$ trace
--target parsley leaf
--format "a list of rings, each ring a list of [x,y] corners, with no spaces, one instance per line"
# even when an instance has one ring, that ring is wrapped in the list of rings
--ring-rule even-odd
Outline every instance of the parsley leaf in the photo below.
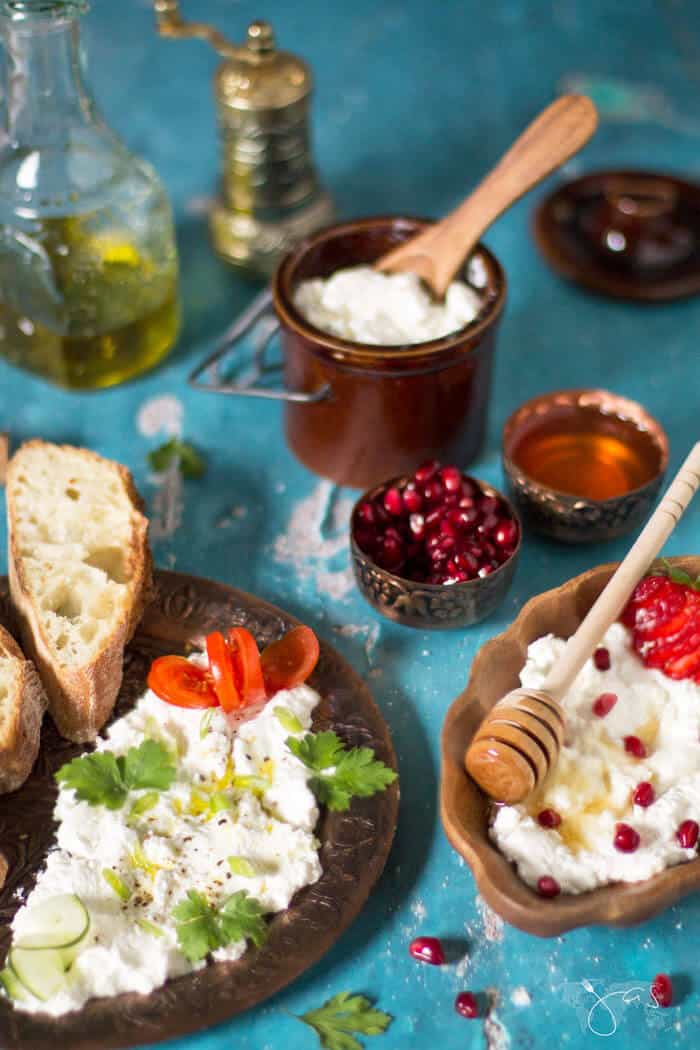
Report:
[[[319,1038],[322,1050],[362,1050],[362,1044],[355,1037],[355,1033],[367,1036],[379,1035],[385,1032],[393,1020],[392,1016],[373,1007],[370,1000],[364,996],[347,992],[341,992],[327,1001],[319,1008],[301,1015],[297,1018],[315,1030]]]
[[[397,773],[375,757],[373,751],[366,747],[346,749],[335,733],[330,730],[316,734],[307,734],[301,739],[290,737],[285,742],[295,756],[314,772],[310,784],[319,802],[326,805],[330,810],[340,811],[347,810],[352,796],[368,797],[385,788],[396,780]]]
[[[233,894],[228,898],[220,909],[221,928],[228,944],[240,939],[247,939],[252,941],[259,948],[264,942],[267,935],[267,926],[264,920],[262,907],[256,899],[249,896],[244,889]]]
[[[218,910],[208,903],[205,897],[195,890],[189,890],[186,899],[180,902],[173,910],[179,946],[188,960],[194,962],[204,958],[209,952],[241,939],[250,939],[258,948],[268,935],[261,905],[244,890],[232,894]]]
[[[191,443],[174,437],[148,454],[148,462],[152,469],[159,473],[163,473],[170,467],[174,460],[178,460],[178,467],[183,477],[189,480],[201,478],[205,472],[206,468],[204,459]]]
[[[127,793],[115,755],[110,752],[95,752],[74,759],[60,768],[55,775],[56,781],[74,789],[78,798],[93,805],[101,804],[114,811],[123,805]]]
[[[170,752],[160,743],[146,739],[139,747],[130,748],[125,755],[117,757],[110,751],[96,752],[78,757],[61,767],[55,774],[56,781],[74,789],[78,798],[93,805],[102,805],[114,810],[121,808],[130,790],[143,788],[168,789],[177,773]]]
[[[170,751],[161,743],[147,738],[137,747],[131,748],[117,760],[122,772],[124,783],[128,789],[154,788],[166,791],[171,785],[176,775],[176,768]]]
[[[176,921],[178,943],[182,952],[189,961],[195,962],[203,958],[210,952],[223,945],[218,919],[216,911],[201,894],[193,890],[188,890],[186,899],[180,902],[173,910],[173,916]]]

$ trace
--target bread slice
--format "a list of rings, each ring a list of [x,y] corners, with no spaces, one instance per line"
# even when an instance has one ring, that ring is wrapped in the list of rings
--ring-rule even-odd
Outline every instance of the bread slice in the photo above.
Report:
[[[92,741],[113,710],[122,679],[123,649],[135,630],[151,594],[151,559],[147,538],[148,524],[130,473],[122,466],[87,450],[35,440],[24,444],[11,459],[8,470],[7,493],[10,594],[19,618],[23,646],[37,667],[48,696],[49,710],[61,734],[74,742]]]
[[[8,864],[4,856],[0,853],[0,890],[4,885],[6,879],[8,868]]]
[[[38,754],[41,724],[46,706],[46,696],[34,665],[25,659],[18,645],[5,629],[0,626],[0,793],[10,792],[19,788],[29,775]]]

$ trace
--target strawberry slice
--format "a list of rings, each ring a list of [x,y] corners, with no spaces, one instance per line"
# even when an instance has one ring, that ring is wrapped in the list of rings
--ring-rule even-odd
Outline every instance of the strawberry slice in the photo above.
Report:
[[[700,591],[687,578],[680,580],[661,575],[653,575],[642,580],[635,590],[621,617],[622,622],[632,629],[632,645],[646,666],[659,669],[674,680],[700,676]]]
[[[668,662],[663,669],[665,674],[672,679],[678,680],[693,677],[700,669],[700,648],[696,648],[695,651],[689,652],[682,656]]]

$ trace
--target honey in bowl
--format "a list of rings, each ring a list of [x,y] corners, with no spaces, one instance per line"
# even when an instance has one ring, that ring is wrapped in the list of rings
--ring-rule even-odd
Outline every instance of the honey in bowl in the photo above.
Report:
[[[509,457],[521,471],[538,483],[555,491],[594,501],[613,499],[640,488],[657,476],[661,468],[661,453],[657,443],[648,431],[640,429],[630,421],[619,416],[601,413],[599,407],[577,404],[554,405],[545,415],[534,414],[514,437]]]

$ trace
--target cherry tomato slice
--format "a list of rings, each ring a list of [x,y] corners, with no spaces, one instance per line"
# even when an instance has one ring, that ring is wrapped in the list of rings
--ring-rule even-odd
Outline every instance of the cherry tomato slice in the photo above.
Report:
[[[261,664],[268,695],[282,689],[289,689],[303,683],[313,671],[319,658],[319,643],[313,631],[308,626],[298,626],[290,631],[282,638],[266,647],[261,654]]]
[[[236,683],[245,706],[261,703],[266,697],[266,692],[258,647],[254,637],[247,629],[240,627],[234,627],[228,631],[228,645],[232,660]]]
[[[150,667],[147,682],[148,686],[159,698],[172,705],[187,708],[205,708],[217,706],[218,701],[209,676],[206,670],[180,656],[170,655],[157,658]]]
[[[242,706],[243,699],[236,682],[233,664],[230,651],[221,632],[213,632],[206,637],[206,647],[214,689],[222,708],[228,712]]]

